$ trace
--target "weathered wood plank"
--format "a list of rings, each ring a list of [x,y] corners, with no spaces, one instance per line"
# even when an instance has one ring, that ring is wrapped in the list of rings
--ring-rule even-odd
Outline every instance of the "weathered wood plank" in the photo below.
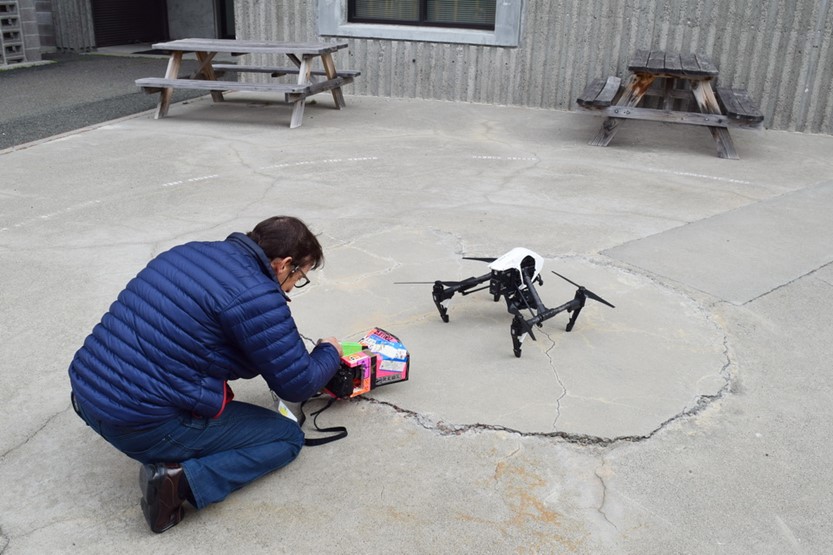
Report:
[[[717,76],[719,72],[715,66],[705,56],[696,54],[681,54],[680,59],[683,73],[688,76],[711,77]]]
[[[617,106],[632,107],[636,106],[642,99],[654,80],[656,76],[644,73],[634,73],[630,77],[627,85],[617,102]],[[594,146],[607,146],[613,139],[623,119],[608,117],[604,121],[598,133],[589,143]]]
[[[577,103],[582,106],[591,106],[595,104],[596,99],[606,84],[606,80],[602,78],[597,78],[590,82],[585,89],[577,99]]]
[[[736,89],[720,87],[715,90],[721,108],[729,117],[751,123],[759,123],[763,121],[764,117],[753,100],[745,89]]]
[[[702,73],[702,74],[707,75],[717,76],[719,72],[717,68],[708,57],[700,54],[695,54],[695,57]]]
[[[651,72],[660,73],[665,70],[665,53],[661,51],[651,51],[648,61],[646,69]]]
[[[299,67],[259,66],[218,63],[213,65],[214,71],[244,72],[277,74],[275,76],[290,74],[294,75],[299,73]],[[354,77],[362,75],[360,70],[337,70],[337,75],[343,77]],[[310,73],[317,76],[327,76],[325,70],[312,70]]]
[[[685,112],[644,108],[611,106],[607,108],[595,110],[596,112],[612,118],[634,119],[667,123],[678,123],[691,125],[725,127],[729,127],[730,123],[728,116],[718,114],[705,114],[698,112]]]
[[[191,38],[152,44],[152,49],[163,50],[193,52],[197,51],[212,52],[223,52],[235,54],[260,52],[278,54],[287,54],[292,53],[304,55],[319,55],[323,53],[331,53],[349,46],[348,42],[332,43],[305,43],[219,39]]]
[[[206,80],[217,80],[211,63],[216,53],[196,52],[195,54],[200,64],[200,66],[192,79],[202,75]],[[222,102],[224,99],[222,92],[217,90],[211,90],[210,93],[214,102]]]
[[[188,79],[144,78],[135,80],[136,85],[143,88],[178,88],[216,91],[233,90],[240,91],[288,93],[310,95],[311,91],[311,85],[305,85],[278,83],[247,83],[224,81]],[[320,87],[329,81],[315,84]]]
[[[589,107],[606,107],[612,104],[621,90],[621,78],[614,76],[610,76],[607,78],[602,78],[594,79],[585,89],[581,96],[577,99],[577,103],[582,106]]]
[[[692,54],[680,54],[681,68],[685,74],[690,75],[697,74],[700,70],[699,64],[697,62],[696,57]]]
[[[621,78],[614,76],[609,76],[605,82],[604,87],[597,98],[597,101],[603,104],[610,105],[616,98],[622,89],[621,82]]]
[[[673,73],[679,73],[682,71],[682,67],[680,58],[680,54],[672,52],[666,52],[665,55],[665,64],[664,64],[666,71]]]
[[[647,67],[648,59],[651,51],[645,50],[637,50],[631,58],[628,65],[628,69],[633,72],[644,71]]]
[[[154,119],[159,119],[167,114],[172,96],[172,89],[166,88],[160,91],[160,98],[154,115]],[[169,79],[175,79],[179,73],[182,60],[182,52],[175,52],[169,57],[165,76]]]
[[[326,53],[321,56],[323,66],[329,80],[340,79],[336,70],[334,62],[330,53]],[[331,94],[335,104],[338,109],[345,107],[346,105],[340,85],[337,87],[331,88]]]
[[[337,77],[334,79],[330,79],[323,81],[308,84],[307,87],[309,92],[305,94],[312,95],[329,90],[333,91],[338,90],[344,85],[351,83],[353,81],[352,77]],[[340,108],[345,106],[343,98],[340,103],[337,103],[337,107]]]
[[[692,91],[697,102],[699,110],[705,114],[719,114],[720,110],[719,105],[715,97],[709,80],[692,82]],[[726,128],[710,126],[709,130],[713,137],[716,143],[718,156],[722,158],[733,159],[739,159],[729,132]]]

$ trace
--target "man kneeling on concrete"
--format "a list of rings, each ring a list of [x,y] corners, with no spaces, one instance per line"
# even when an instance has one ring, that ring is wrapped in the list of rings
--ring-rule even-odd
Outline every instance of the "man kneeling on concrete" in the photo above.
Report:
[[[70,366],[73,406],[82,419],[113,446],[140,463],[141,508],[152,531],[163,532],[182,520],[185,499],[198,509],[224,499],[231,492],[295,459],[305,441],[298,423],[264,407],[235,401],[228,380],[261,376],[280,398],[299,403],[323,388],[340,366],[341,344],[333,337],[321,341],[308,353],[288,307],[288,291],[309,284],[307,274],[324,262],[319,241],[300,219],[281,216],[264,220],[247,234],[234,233],[224,241],[187,243],[158,255],[127,285],[76,354]]]

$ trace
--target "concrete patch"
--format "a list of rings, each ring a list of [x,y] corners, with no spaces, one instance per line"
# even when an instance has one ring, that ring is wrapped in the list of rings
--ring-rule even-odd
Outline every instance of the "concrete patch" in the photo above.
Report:
[[[398,335],[413,353],[411,381],[375,389],[369,396],[421,416],[441,430],[481,427],[505,428],[531,434],[556,434],[588,440],[645,437],[677,415],[693,408],[701,398],[717,395],[727,384],[723,332],[694,301],[649,279],[609,265],[577,257],[546,260],[540,294],[547,307],[557,306],[571,299],[576,289],[548,271],[553,269],[582,284],[616,305],[616,310],[589,300],[571,333],[563,331],[570,315],[562,313],[535,330],[537,341],[526,338],[521,359],[514,356],[509,332],[511,318],[502,299],[496,304],[487,291],[452,298],[449,323],[442,322],[432,302],[431,290],[434,279],[456,280],[489,272],[485,263],[462,260],[454,239],[412,229],[398,229],[372,233],[328,250],[330,263],[321,273],[319,286],[301,291],[292,306],[302,329],[328,335],[315,320],[306,321],[302,305],[339,306],[326,323],[334,329],[353,330],[354,339],[376,325]],[[417,280],[425,284],[396,285]]]

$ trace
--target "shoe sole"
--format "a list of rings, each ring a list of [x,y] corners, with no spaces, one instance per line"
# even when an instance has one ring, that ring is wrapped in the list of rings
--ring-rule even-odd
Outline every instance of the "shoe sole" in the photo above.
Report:
[[[170,515],[170,519],[163,527],[155,527],[155,515],[152,514],[147,502],[143,497],[141,503],[141,507],[146,520],[151,529],[155,533],[162,533],[178,524],[184,518],[184,508],[181,506]]]
[[[160,496],[160,491],[166,489],[162,498],[178,498],[178,492],[173,491],[173,482],[166,476],[158,476],[155,465],[145,464],[140,468],[140,488],[142,492],[141,507],[146,520],[152,531],[156,533],[162,533],[179,523],[184,518],[184,509],[181,503],[177,508],[161,507],[157,500]],[[159,508],[171,509],[170,515],[166,522],[159,523]]]

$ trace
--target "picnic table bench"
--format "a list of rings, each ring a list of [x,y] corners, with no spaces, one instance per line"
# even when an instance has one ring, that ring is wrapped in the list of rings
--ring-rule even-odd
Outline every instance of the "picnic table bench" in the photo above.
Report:
[[[361,72],[356,70],[337,70],[332,58],[332,52],[348,47],[348,43],[300,43],[234,40],[230,39],[182,39],[173,41],[153,44],[153,49],[171,51],[165,76],[136,79],[136,85],[148,93],[160,93],[160,98],[154,118],[158,119],[167,115],[173,89],[183,88],[209,91],[214,102],[222,102],[224,91],[276,92],[284,94],[286,101],[293,104],[290,128],[299,127],[302,123],[305,101],[308,96],[327,91],[331,92],[337,109],[341,109],[345,104],[341,87],[352,82]],[[287,56],[294,66],[290,67],[243,65],[212,62],[219,52],[229,53],[236,56],[251,53],[281,54]],[[267,73],[274,77],[286,75],[297,75],[296,83],[269,82],[265,83],[254,83],[218,80],[227,72]],[[192,75],[184,77],[179,75],[183,53],[195,53],[200,65]],[[319,57],[323,69],[313,69],[313,63]]]
[[[695,54],[681,54],[662,51],[638,50],[627,65],[631,74],[624,86],[620,77],[612,76],[591,81],[576,101],[579,109],[603,114],[607,116],[596,136],[590,141],[591,145],[606,146],[610,143],[623,119],[632,119],[706,126],[715,140],[718,156],[733,159],[739,159],[728,130],[731,127],[763,128],[763,116],[745,89],[721,87],[713,89],[712,84],[720,72],[707,57]],[[690,104],[693,99],[698,111],[675,109],[677,105]],[[649,97],[658,99],[653,107],[643,101]]]

